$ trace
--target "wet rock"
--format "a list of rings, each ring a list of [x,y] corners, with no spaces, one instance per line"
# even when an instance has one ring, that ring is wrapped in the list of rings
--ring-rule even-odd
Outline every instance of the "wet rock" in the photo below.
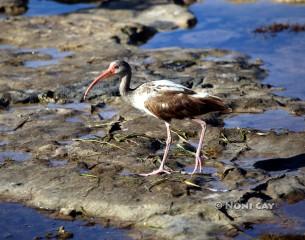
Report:
[[[23,103],[21,104],[32,103],[38,103],[39,101],[38,95],[35,93],[30,91],[14,90],[9,90],[11,91],[4,92],[2,96],[4,103],[9,104],[7,103],[11,102],[14,104]]]
[[[27,6],[28,0],[1,0],[0,5],[0,12],[3,12],[8,15],[18,15],[22,14],[27,11]]]
[[[242,178],[246,175],[247,171],[241,168],[231,168],[233,167],[229,168],[225,169],[225,170],[222,175],[222,178],[225,179],[229,180],[229,179],[233,180],[237,180],[242,177]]]
[[[62,240],[69,239],[73,238],[74,234],[73,233],[66,230],[65,230],[63,226],[59,227],[57,234],[57,239]]]
[[[256,98],[245,98],[241,101],[237,101],[239,102],[233,101],[231,105],[234,112],[261,112],[261,109],[266,109],[268,105],[269,106],[272,106],[276,107],[280,104],[274,99],[270,99]],[[260,106],[260,110],[256,107],[259,106]]]
[[[11,97],[9,93],[0,93],[0,109],[7,109],[8,105],[9,106],[11,99]]]
[[[174,22],[177,27],[187,28],[195,25],[197,21],[196,19],[190,12],[186,11],[181,7],[173,4],[169,4],[170,5],[167,5],[168,9],[166,9],[166,13],[165,15],[165,10],[162,5],[157,6],[150,8],[147,12],[143,12],[137,17],[142,20],[141,21],[141,22],[152,23],[157,20],[163,19],[162,20],[162,21],[167,22]]]
[[[262,33],[264,34],[269,33],[274,35],[277,33],[284,31],[296,32],[296,33],[305,31],[305,24],[291,23],[273,23],[273,24],[257,28],[254,31],[254,33]]]
[[[187,191],[187,190],[185,186],[180,183],[172,183],[171,188],[171,193],[173,197],[180,197],[188,192]]]
[[[121,32],[126,36],[120,39],[120,43],[122,40],[128,44],[137,45],[143,44],[144,43],[154,35],[157,31],[152,27],[144,26],[140,24],[133,24],[129,25],[125,25],[125,26],[121,28]]]
[[[233,143],[241,143],[246,141],[246,135],[247,131],[243,129],[238,129],[228,128],[223,130],[223,134],[225,138],[225,140],[230,142]]]
[[[59,211],[59,213],[63,215],[68,215],[66,216],[71,215],[72,215],[75,210],[75,209],[71,207],[69,208],[61,208]]]
[[[186,67],[187,68],[195,64],[195,62],[194,61],[186,60],[178,60],[174,61],[170,61],[164,62],[161,66],[162,68],[171,69],[175,71],[179,71],[177,72],[184,71]]]
[[[55,102],[54,96],[54,92],[50,90],[48,90],[44,92],[39,94],[38,95],[39,102]]]
[[[245,169],[233,167],[227,167],[222,174],[222,178],[226,185],[227,184],[231,189],[244,185],[246,181],[246,176],[247,172]]]
[[[304,176],[291,176],[281,175],[281,176],[268,180],[267,182],[256,187],[255,189],[261,191],[267,195],[271,197],[280,201],[288,201],[289,203],[293,203],[303,199],[305,198],[305,187]]]

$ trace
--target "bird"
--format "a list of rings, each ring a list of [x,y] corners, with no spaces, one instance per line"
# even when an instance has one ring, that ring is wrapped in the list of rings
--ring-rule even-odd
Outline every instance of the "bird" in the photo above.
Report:
[[[191,89],[184,86],[168,80],[157,80],[144,83],[135,88],[130,87],[132,72],[130,65],[126,61],[120,60],[116,60],[111,62],[108,68],[95,78],[87,88],[82,97],[82,101],[85,101],[89,93],[94,86],[102,80],[115,76],[119,77],[120,81],[119,88],[119,92],[123,101],[131,105],[135,108],[146,114],[161,120],[165,123],[167,134],[166,144],[161,163],[159,168],[149,173],[139,174],[142,176],[150,176],[164,173],[169,174],[173,171],[168,168],[165,168],[165,164],[170,148],[172,141],[171,130],[170,128],[172,119],[189,119],[201,126],[201,131],[198,145],[195,156],[195,166],[191,174],[198,172],[201,173],[202,169],[202,162],[205,157],[201,154],[201,150],[203,143],[206,130],[206,122],[201,119],[201,115],[212,112],[228,113],[232,111],[221,98],[207,93],[199,93]]]

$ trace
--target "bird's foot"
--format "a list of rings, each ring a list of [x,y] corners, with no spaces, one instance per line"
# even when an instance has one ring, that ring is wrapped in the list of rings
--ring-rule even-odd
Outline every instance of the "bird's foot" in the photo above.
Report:
[[[204,156],[196,156],[195,162],[195,166],[194,169],[191,174],[192,176],[195,172],[196,174],[196,172],[198,169],[199,167],[199,171],[197,172],[201,173],[202,171],[202,164],[203,160],[207,159],[207,157],[203,155]]]
[[[144,177],[160,174],[162,173],[171,174],[171,171],[165,170],[164,168],[160,168],[158,169],[153,171],[149,173],[138,174],[141,176],[145,176]]]

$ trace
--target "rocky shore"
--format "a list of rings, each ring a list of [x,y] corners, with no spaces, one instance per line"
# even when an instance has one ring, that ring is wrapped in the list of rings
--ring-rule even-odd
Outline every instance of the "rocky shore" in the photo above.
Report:
[[[100,217],[109,220],[114,226],[130,228],[133,239],[213,239],[237,236],[250,224],[280,220],[276,209],[286,202],[292,203],[305,199],[305,171],[304,158],[305,132],[282,131],[239,128],[224,128],[224,120],[242,113],[262,113],[267,110],[281,109],[297,116],[304,116],[305,101],[273,95],[274,87],[260,83],[268,74],[260,59],[254,59],[237,52],[215,49],[172,49],[144,50],[137,47],[158,32],[193,26],[197,21],[187,8],[169,1],[152,1],[135,1],[126,5],[125,1],[110,1],[101,7],[58,16],[34,17],[11,17],[0,20],[0,30],[5,33],[0,35],[0,112],[0,199],[7,201],[17,201],[33,207],[57,210],[60,215],[69,215],[76,212],[80,215]],[[179,172],[173,174],[144,178],[135,174],[153,170],[159,163],[165,139],[163,123],[136,111],[123,103],[118,96],[118,80],[105,82],[92,92],[87,103],[79,103],[82,94],[92,79],[114,59],[125,59],[133,66],[133,86],[147,81],[169,79],[199,91],[209,91],[225,99],[234,111],[228,115],[212,114],[204,117],[208,124],[207,136],[203,151],[208,158],[203,174],[190,175],[186,173],[194,161],[194,143],[198,137],[198,127],[187,121],[174,121],[174,142],[167,165]],[[229,203],[258,205],[275,204],[276,207],[239,209],[227,207]]]

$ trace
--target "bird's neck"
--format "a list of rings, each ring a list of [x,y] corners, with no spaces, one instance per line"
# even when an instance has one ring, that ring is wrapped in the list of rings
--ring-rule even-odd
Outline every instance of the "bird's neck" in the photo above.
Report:
[[[128,72],[127,74],[122,77],[121,76],[119,89],[120,95],[124,98],[125,98],[129,95],[132,90],[130,87],[131,76],[131,72]]]

